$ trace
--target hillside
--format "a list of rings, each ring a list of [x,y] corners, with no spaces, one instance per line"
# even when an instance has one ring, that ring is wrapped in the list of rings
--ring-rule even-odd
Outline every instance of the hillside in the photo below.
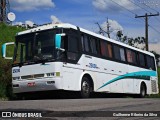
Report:
[[[10,85],[11,81],[11,62],[13,61],[9,60],[6,60],[2,59],[2,55],[0,53],[0,98],[2,98],[3,96],[3,98],[7,97],[7,93],[9,95],[11,93],[9,89],[11,87],[7,87]],[[23,29],[25,28],[20,28],[13,26],[9,26],[2,23],[0,23],[0,51],[1,49],[2,44],[6,43],[7,42],[14,42],[15,40],[15,36],[17,32],[25,30]],[[8,53],[9,55],[13,55],[13,49],[15,48],[11,47],[13,48],[9,48],[9,52]]]

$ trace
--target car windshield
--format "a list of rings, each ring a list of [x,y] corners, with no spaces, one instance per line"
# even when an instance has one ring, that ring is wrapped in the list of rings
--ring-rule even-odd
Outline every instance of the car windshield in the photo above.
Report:
[[[55,34],[58,33],[58,30],[47,30],[49,31],[45,31],[34,33],[33,33],[22,35],[16,37],[16,44],[14,58],[14,63],[26,63],[39,61],[46,60],[50,60],[55,59],[56,55],[55,57]]]

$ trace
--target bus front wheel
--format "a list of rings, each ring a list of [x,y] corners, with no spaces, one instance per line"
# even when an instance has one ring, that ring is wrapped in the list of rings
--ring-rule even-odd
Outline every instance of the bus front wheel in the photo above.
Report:
[[[89,79],[87,78],[89,77],[83,77],[81,85],[81,97],[84,98],[89,98],[90,96],[91,88],[91,84]]]

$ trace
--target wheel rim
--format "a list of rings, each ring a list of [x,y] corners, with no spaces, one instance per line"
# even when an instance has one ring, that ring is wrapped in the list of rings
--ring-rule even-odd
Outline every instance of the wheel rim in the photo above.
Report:
[[[85,94],[88,94],[89,92],[90,87],[89,86],[88,82],[84,81],[82,84],[82,89]]]

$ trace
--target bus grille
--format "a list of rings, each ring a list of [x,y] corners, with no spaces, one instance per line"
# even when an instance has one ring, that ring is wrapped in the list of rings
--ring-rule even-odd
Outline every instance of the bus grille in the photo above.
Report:
[[[152,92],[157,92],[156,81],[152,80],[151,81],[151,86]]]
[[[31,75],[21,76],[21,79],[26,79],[30,80],[38,78],[40,78],[44,77],[44,74],[34,74],[36,75]]]

